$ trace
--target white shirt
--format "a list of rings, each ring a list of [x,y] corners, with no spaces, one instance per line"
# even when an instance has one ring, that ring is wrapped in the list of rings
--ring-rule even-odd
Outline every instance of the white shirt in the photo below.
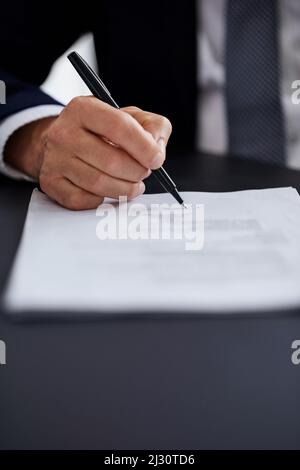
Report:
[[[198,4],[198,22],[201,26],[198,30],[198,79],[199,95],[197,145],[198,149],[220,155],[225,155],[228,149],[225,107],[225,75],[224,56],[226,19],[225,14],[227,0],[200,0]],[[287,143],[288,167],[300,169],[300,105],[292,104],[292,82],[300,77],[300,0],[281,0],[280,5],[280,37],[282,77],[281,84],[281,96],[285,120]],[[16,178],[23,178],[23,174],[11,168],[3,162],[3,152],[5,144],[12,133],[25,124],[41,118],[59,114],[64,107],[54,105],[43,105],[21,111],[0,122],[0,171]]]

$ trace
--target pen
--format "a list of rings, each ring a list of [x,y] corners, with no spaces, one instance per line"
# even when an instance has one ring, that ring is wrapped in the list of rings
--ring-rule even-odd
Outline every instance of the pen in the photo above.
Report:
[[[80,55],[75,50],[68,55],[68,59],[74,67],[93,95],[97,98],[110,105],[115,108],[121,109],[112,97],[109,91],[100,78]],[[175,198],[178,203],[184,207],[186,207],[183,200],[178,192],[175,184],[163,167],[156,170],[152,170],[153,175],[155,176],[165,190],[171,194]]]

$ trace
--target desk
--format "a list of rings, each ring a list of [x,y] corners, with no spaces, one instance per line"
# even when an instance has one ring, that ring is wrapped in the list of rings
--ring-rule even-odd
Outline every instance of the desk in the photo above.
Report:
[[[291,341],[300,338],[300,311],[249,316],[197,316],[107,318],[72,320],[48,320],[22,323],[9,321],[2,313],[0,317],[0,337],[7,343],[7,366],[0,366],[0,449],[157,449],[300,448],[300,366],[291,365]],[[166,166],[177,180],[180,189],[189,190],[220,191],[292,185],[300,189],[300,172],[271,168],[251,163],[199,155],[170,159]],[[0,181],[1,259],[0,280],[2,288],[20,236],[31,189],[30,184],[12,182],[3,177]],[[179,159],[187,159],[184,166]],[[156,190],[153,183],[149,190]]]

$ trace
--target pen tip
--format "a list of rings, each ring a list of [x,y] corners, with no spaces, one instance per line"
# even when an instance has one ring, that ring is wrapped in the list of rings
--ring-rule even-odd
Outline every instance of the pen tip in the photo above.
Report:
[[[181,204],[184,209],[187,209],[188,208],[186,204],[184,202]]]

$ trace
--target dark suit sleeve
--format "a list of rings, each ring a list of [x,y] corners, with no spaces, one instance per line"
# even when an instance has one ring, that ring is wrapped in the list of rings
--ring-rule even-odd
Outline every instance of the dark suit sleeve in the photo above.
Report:
[[[55,100],[41,90],[40,86],[46,78],[54,61],[86,30],[84,16],[77,13],[78,7],[76,2],[71,2],[53,0],[46,2],[8,0],[1,3],[0,26],[0,79],[6,83],[6,104],[0,105],[0,120],[24,109],[43,104],[58,104]]]

